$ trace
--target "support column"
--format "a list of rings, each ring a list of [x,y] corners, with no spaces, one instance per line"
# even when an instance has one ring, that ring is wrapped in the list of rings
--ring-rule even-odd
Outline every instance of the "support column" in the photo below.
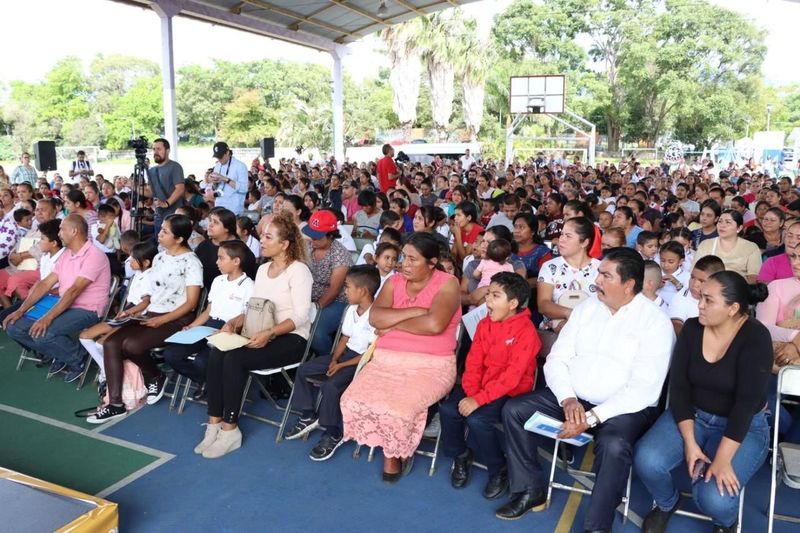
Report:
[[[169,0],[158,0],[150,5],[161,19],[162,58],[161,62],[164,123],[165,138],[170,142],[171,148],[170,159],[177,160],[178,142],[175,97],[175,71],[173,47],[173,19],[180,11],[180,7]]]
[[[333,133],[334,155],[338,165],[343,165],[345,156],[344,147],[343,101],[342,55],[338,49],[331,52],[333,60],[332,72],[333,82]]]

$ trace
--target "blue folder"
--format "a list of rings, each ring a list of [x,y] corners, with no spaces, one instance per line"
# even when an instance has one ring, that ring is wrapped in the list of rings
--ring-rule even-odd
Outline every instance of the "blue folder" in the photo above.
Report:
[[[23,315],[34,320],[39,320],[57,304],[59,300],[59,297],[47,294]]]

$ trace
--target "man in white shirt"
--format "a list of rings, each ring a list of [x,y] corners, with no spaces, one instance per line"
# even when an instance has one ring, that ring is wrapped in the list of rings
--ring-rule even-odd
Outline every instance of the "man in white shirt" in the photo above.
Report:
[[[465,155],[461,156],[459,160],[464,171],[469,171],[470,169],[476,162],[475,158],[471,154],[470,149],[465,149]]]
[[[215,201],[215,207],[224,207],[238,216],[242,214],[249,185],[247,166],[242,162],[235,159],[227,144],[223,142],[217,142],[213,148],[213,155],[218,161],[214,166],[209,178],[213,186]]]
[[[94,171],[91,167],[91,163],[86,159],[86,155],[83,150],[79,150],[76,155],[76,160],[72,161],[70,170],[69,171],[69,177],[74,179],[81,176],[89,177],[94,175]]]
[[[559,438],[572,438],[590,429],[594,435],[594,443],[596,479],[583,527],[587,531],[611,531],[615,510],[623,495],[630,471],[634,443],[657,418],[657,403],[667,372],[675,337],[668,317],[641,293],[644,275],[644,260],[633,249],[613,248],[608,251],[599,266],[596,280],[597,298],[589,298],[576,307],[548,355],[544,370],[548,388],[510,399],[504,407],[502,416],[506,439],[511,501],[497,511],[496,517],[508,520],[519,518],[529,510],[543,510],[546,500],[547,482],[538,458],[536,434],[525,430],[523,425],[536,411],[564,421]]]
[[[679,334],[686,320],[699,316],[699,301],[702,284],[713,274],[726,269],[723,262],[718,256],[710,255],[699,259],[692,269],[687,288],[677,293],[673,298],[669,308],[669,316],[672,322],[676,335]]]

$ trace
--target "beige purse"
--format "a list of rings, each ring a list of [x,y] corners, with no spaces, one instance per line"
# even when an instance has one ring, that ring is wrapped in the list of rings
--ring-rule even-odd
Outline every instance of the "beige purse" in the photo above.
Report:
[[[589,296],[586,292],[578,290],[568,290],[560,295],[556,303],[561,306],[566,308],[573,309],[579,304],[589,297]],[[554,319],[551,323],[552,328],[555,329],[564,319]]]
[[[246,304],[246,310],[244,323],[241,334],[243,337],[250,338],[260,332],[274,327],[275,323],[275,304],[269,299],[258,297],[251,297]]]

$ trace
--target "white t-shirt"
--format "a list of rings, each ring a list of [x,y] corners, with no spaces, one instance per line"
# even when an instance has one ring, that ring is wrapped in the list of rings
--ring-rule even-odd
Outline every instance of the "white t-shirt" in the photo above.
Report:
[[[669,315],[670,319],[684,322],[690,318],[697,317],[699,314],[699,301],[692,296],[688,287],[681,291],[675,295],[669,307]]]
[[[667,305],[670,305],[673,299],[678,292],[678,290],[673,283],[666,282],[664,286],[658,289],[657,293],[659,297],[665,301]],[[682,267],[679,267],[673,275],[681,284],[684,291],[688,286],[690,276],[689,272]]]
[[[386,275],[385,276],[381,275],[380,280],[380,285],[378,290],[376,293],[375,297],[377,298],[378,295],[386,282],[390,277],[396,273],[396,271],[393,271]]]
[[[232,281],[228,280],[228,274],[221,274],[214,279],[208,294],[209,305],[211,306],[210,317],[216,319],[221,320],[226,322],[239,315],[245,313],[246,305],[252,295],[255,284],[253,280],[244,274]]]
[[[261,248],[259,239],[249,234],[246,244],[253,253],[256,258],[259,258],[261,255]]]
[[[460,161],[464,170],[467,171],[474,165],[476,161],[474,157],[470,155],[471,156],[468,156],[464,155],[460,157]]]
[[[371,307],[359,316],[357,312],[358,305],[350,305],[346,310],[342,325],[342,334],[348,336],[347,347],[357,353],[363,355],[376,337],[375,330],[369,323],[369,316]]]
[[[364,245],[357,260],[355,264],[358,265],[363,265],[367,264],[365,258],[366,255],[369,254],[373,256],[373,260],[375,260],[375,254],[377,239],[374,243],[368,243]]]
[[[185,303],[187,298],[186,291],[188,286],[203,287],[203,267],[198,257],[192,252],[186,252],[176,256],[172,256],[165,252],[156,254],[151,268],[153,288],[150,305],[148,311],[158,313],[168,313],[175,310]]]
[[[61,248],[56,254],[51,256],[51,254],[47,253],[42,255],[40,259],[39,267],[40,275],[40,279],[45,279],[53,270],[54,266],[62,254],[65,248]]]
[[[150,269],[144,271],[133,271],[135,272],[130,282],[130,287],[127,293],[126,302],[133,305],[138,305],[143,300],[144,296],[148,296],[152,294],[153,290],[153,285],[152,270]]]

